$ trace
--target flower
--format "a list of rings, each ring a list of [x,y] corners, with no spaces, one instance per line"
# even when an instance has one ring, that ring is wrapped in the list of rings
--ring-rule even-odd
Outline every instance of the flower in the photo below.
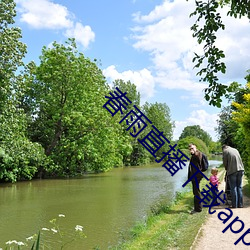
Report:
[[[27,241],[32,240],[34,236],[29,236],[31,237],[27,237],[26,240]]]
[[[53,228],[51,228],[51,232],[52,230],[55,234],[56,233],[59,231]]]
[[[43,231],[50,231],[50,229],[46,228],[42,228]]]
[[[11,241],[7,241],[6,244],[10,244],[14,243],[20,246],[22,245],[26,245],[24,243],[20,241],[21,242],[15,241],[17,240],[13,240]]]
[[[4,244],[12,244],[14,242],[12,241],[8,240],[10,241],[8,241]]]
[[[64,214],[60,214],[57,216],[61,217],[65,217],[65,215]]]
[[[20,241],[21,242],[17,242],[17,245],[21,246],[22,245],[26,245],[24,243]]]
[[[17,241],[15,240],[8,240],[10,241],[6,242],[6,244],[10,244],[9,245],[13,243],[17,244]]]
[[[83,231],[83,226],[79,225],[76,225],[75,228],[76,231]]]

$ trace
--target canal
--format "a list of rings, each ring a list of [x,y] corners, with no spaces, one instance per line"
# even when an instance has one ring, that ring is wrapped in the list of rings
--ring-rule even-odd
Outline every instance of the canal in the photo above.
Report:
[[[121,234],[130,228],[138,221],[143,220],[149,211],[151,206],[162,199],[168,199],[170,203],[177,191],[182,191],[182,184],[186,181],[187,175],[187,169],[182,170],[172,177],[166,169],[159,164],[145,166],[122,168],[118,168],[106,173],[87,175],[78,179],[67,179],[37,180],[21,182],[14,184],[1,184],[0,191],[0,248],[5,248],[5,242],[10,240],[25,241],[26,238],[36,233],[43,228],[51,229],[53,226],[49,221],[55,217],[65,240],[71,240],[75,232],[75,226],[79,225],[83,226],[83,231],[87,237],[83,240],[76,240],[63,249],[92,249],[98,246],[102,249],[107,249],[109,246],[117,244],[120,238]],[[60,235],[51,231],[43,231],[42,240],[46,240],[47,246],[52,245],[55,250],[60,248],[53,245],[60,241]],[[217,166],[221,163],[220,159],[216,160],[210,160],[210,166]],[[65,215],[65,217],[58,217],[59,214]],[[24,247],[20,249],[29,249]]]

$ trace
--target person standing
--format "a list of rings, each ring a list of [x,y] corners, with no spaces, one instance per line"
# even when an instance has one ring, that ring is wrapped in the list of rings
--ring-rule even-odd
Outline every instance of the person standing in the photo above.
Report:
[[[242,208],[243,206],[242,184],[242,179],[244,172],[244,166],[240,155],[237,149],[234,148],[227,145],[223,145],[222,147],[223,153],[223,164],[227,172],[228,179],[230,187],[231,194],[232,200],[232,208]]]
[[[212,185],[217,187],[217,190],[220,183],[219,179],[217,175],[218,175],[218,169],[216,168],[212,168],[211,171],[211,175],[209,179],[209,180]],[[217,201],[216,193],[212,192],[213,200],[214,204],[215,204],[219,203]]]
[[[191,143],[190,145],[189,143],[189,148],[191,155],[190,162],[188,170],[188,180],[196,171],[197,173],[197,169],[194,167],[192,166],[194,165],[201,170],[202,168],[202,152],[201,152],[197,149],[195,144]],[[202,198],[199,186],[200,182],[203,177],[202,173],[198,173],[196,176],[198,185],[196,183],[195,179],[192,179],[192,186],[194,198],[194,208],[190,213],[192,214],[203,211],[202,210],[202,206],[200,202],[199,198]]]

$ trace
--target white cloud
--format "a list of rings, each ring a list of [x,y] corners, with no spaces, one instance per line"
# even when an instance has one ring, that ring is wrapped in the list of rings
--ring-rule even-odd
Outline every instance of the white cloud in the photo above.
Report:
[[[250,69],[250,45],[249,47],[250,41],[250,25],[248,17],[243,17],[240,19],[236,19],[232,17],[226,15],[228,9],[224,8],[221,12],[223,16],[223,21],[225,24],[225,30],[219,32],[218,37],[216,44],[220,48],[224,51],[226,56],[225,60],[227,67],[227,71],[225,76],[222,77],[226,79],[234,79],[230,81],[233,81],[245,77],[246,73],[246,70]]]
[[[95,34],[89,25],[84,26],[84,25],[78,22],[75,22],[75,18],[73,14],[64,6],[59,4],[54,3],[48,0],[38,0],[34,1],[30,0],[17,0],[18,10],[21,14],[20,20],[25,23],[26,23],[31,27],[37,29],[64,30],[63,34],[67,37],[73,38],[85,48],[89,46],[90,42],[93,42],[95,38]]]
[[[190,63],[196,43],[192,36],[190,29],[192,22],[189,16],[194,5],[181,0],[177,0],[172,2],[166,1],[161,5],[154,7],[156,8],[147,15],[143,16],[138,13],[135,16],[135,21],[140,23],[133,29],[134,33],[133,39],[135,39],[134,48],[150,52],[156,73],[156,83],[165,88],[172,89],[184,89],[190,91],[204,88],[204,85],[200,86],[192,82],[195,74],[192,69],[193,65]]]
[[[173,0],[175,1],[165,0],[162,4],[155,7],[150,13],[143,15],[139,12],[133,15],[134,20],[137,24],[132,30],[133,32],[132,39],[134,39],[134,48],[143,51],[149,52],[153,65],[155,80],[155,84],[168,89],[182,89],[196,94],[199,93],[200,97],[204,97],[202,91],[207,85],[199,82],[196,76],[197,70],[194,70],[192,60],[194,52],[202,53],[202,47],[198,45],[196,41],[192,36],[191,25],[194,23],[195,17],[189,18],[190,13],[195,10],[194,1]],[[221,49],[225,50],[226,58],[226,62],[228,65],[227,75],[220,76],[222,81],[227,81],[230,77],[233,81],[236,79],[243,79],[246,73],[246,70],[250,68],[250,62],[249,58],[250,52],[250,27],[248,18],[236,19],[226,15],[228,9],[223,9],[221,13],[224,22],[226,26],[226,30],[219,33],[217,43]]]
[[[137,89],[141,94],[142,103],[149,98],[154,95],[154,79],[149,70],[145,68],[139,71],[134,71],[130,70],[119,73],[114,65],[112,65],[102,71],[106,78],[107,78],[112,82],[117,79],[121,79],[125,81],[129,81],[137,86]]]
[[[19,0],[16,2],[20,5],[21,11],[21,21],[26,23],[33,28],[40,29],[59,29],[72,27],[73,23],[71,19],[72,15],[65,6],[59,5],[61,4],[56,4],[47,0],[38,0],[34,1],[30,0]]]
[[[65,34],[68,37],[73,37],[77,40],[76,41],[83,45],[84,48],[88,47],[90,42],[94,41],[95,37],[95,33],[92,30],[90,26],[83,26],[81,23],[77,22],[73,28],[67,30]]]
[[[214,129],[215,128],[218,126],[217,122],[218,118],[218,114],[209,114],[207,111],[203,110],[194,110],[196,111],[192,111],[190,115],[186,120],[182,121],[175,121],[175,124],[176,126],[174,130],[174,134],[173,136],[175,140],[177,140],[185,127],[187,126],[198,125],[205,131],[209,133],[209,134],[215,142],[216,141],[218,140],[216,133]]]

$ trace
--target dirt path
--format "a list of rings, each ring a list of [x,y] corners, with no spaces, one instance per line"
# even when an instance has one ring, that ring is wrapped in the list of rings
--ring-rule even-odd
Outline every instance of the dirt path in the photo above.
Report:
[[[208,218],[201,228],[191,249],[196,250],[228,249],[232,250],[237,249],[237,250],[246,249],[250,249],[250,245],[245,245],[241,240],[237,245],[233,244],[249,229],[249,233],[250,231],[250,199],[244,196],[244,208],[231,209],[233,214],[229,220],[224,224],[222,220],[227,219],[226,216],[219,213],[224,212],[229,215],[231,213],[226,209],[229,205],[225,205],[215,208],[216,212],[212,215],[208,215]],[[245,225],[241,232],[237,233],[233,233],[229,227],[224,233],[222,231],[238,216],[238,220],[242,220]],[[241,226],[241,222],[235,222],[232,226],[232,230],[238,231]],[[250,243],[250,233],[244,237],[245,243]],[[224,181],[219,188],[220,190],[225,187]],[[218,218],[218,214],[220,214],[222,221]]]

